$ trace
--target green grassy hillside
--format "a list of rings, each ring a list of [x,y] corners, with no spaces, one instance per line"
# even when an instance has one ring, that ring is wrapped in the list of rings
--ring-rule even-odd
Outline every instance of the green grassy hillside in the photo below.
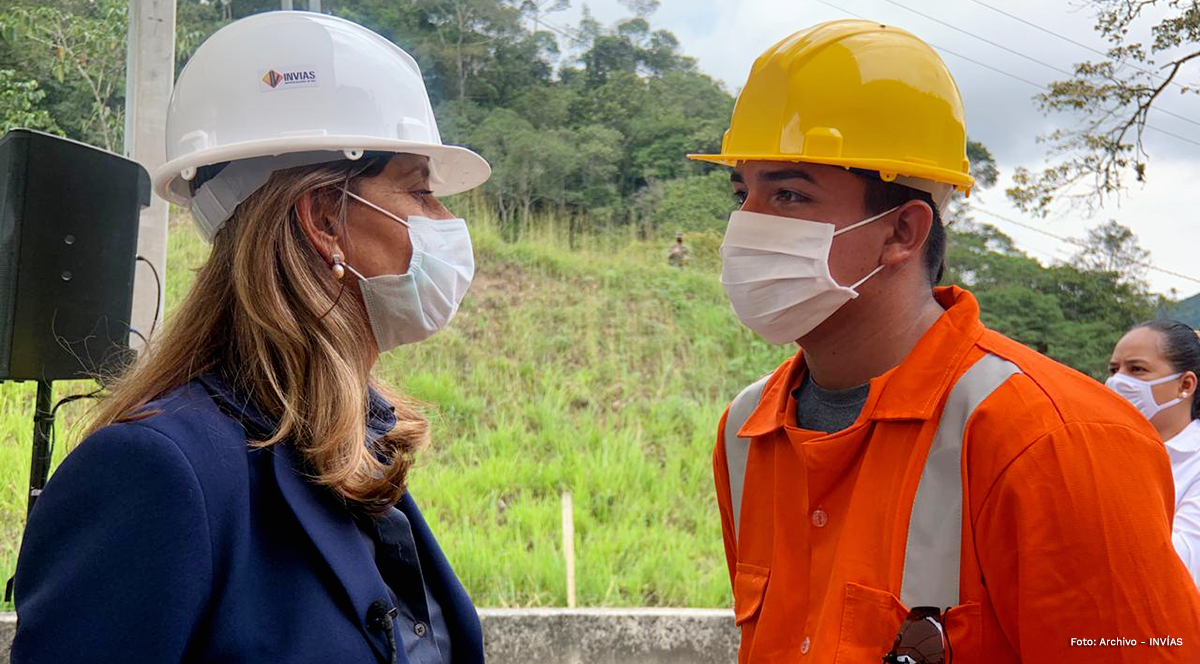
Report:
[[[478,262],[478,276],[451,328],[426,342],[384,355],[375,371],[381,379],[427,403],[434,437],[412,474],[412,490],[467,588],[480,606],[550,606],[566,604],[560,525],[560,492],[574,495],[579,603],[586,606],[728,606],[729,595],[711,478],[711,454],[720,413],[739,388],[780,363],[791,351],[765,345],[736,322],[717,280],[716,237],[690,237],[698,260],[682,272],[665,265],[666,246],[615,235],[585,239],[577,251],[568,251],[553,223],[539,224],[542,233],[511,244],[501,240],[491,217],[479,210],[470,214]],[[0,570],[11,575],[23,516],[31,431],[32,385],[2,385],[0,393]],[[186,222],[172,226],[167,291],[168,314],[190,285],[191,269],[203,261],[208,250]],[[78,420],[86,406],[66,405],[68,423]],[[89,388],[81,384],[56,386],[57,395]]]

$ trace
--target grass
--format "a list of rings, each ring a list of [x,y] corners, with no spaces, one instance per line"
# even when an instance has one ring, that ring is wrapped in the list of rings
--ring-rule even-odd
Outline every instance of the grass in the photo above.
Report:
[[[504,242],[491,215],[467,201],[478,265],[477,278],[451,327],[427,341],[385,354],[376,367],[377,377],[428,404],[433,440],[411,475],[411,488],[466,588],[479,606],[564,606],[566,599],[560,528],[562,490],[574,494],[578,596],[582,606],[729,606],[730,600],[711,476],[711,454],[720,413],[739,388],[781,362],[790,351],[765,345],[738,324],[718,283],[714,257],[699,256],[695,266],[680,271],[666,265],[666,243],[639,241],[619,230],[584,237],[574,251],[566,248],[565,230],[557,220],[543,220],[516,242]],[[28,474],[33,385],[4,384],[0,390],[0,571],[11,574],[24,517],[24,495]],[[203,262],[208,251],[188,223],[172,224],[166,288],[167,315],[190,287],[191,269]],[[85,406],[66,406],[68,425],[79,417]],[[82,383],[55,389],[58,394],[89,389]],[[711,238],[696,238],[712,251]]]

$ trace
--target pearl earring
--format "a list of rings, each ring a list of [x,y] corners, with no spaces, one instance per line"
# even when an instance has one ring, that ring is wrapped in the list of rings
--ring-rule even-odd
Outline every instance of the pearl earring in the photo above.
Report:
[[[345,273],[345,269],[341,255],[334,254],[331,259],[332,261],[332,265],[331,270],[335,278],[340,281],[344,278]]]

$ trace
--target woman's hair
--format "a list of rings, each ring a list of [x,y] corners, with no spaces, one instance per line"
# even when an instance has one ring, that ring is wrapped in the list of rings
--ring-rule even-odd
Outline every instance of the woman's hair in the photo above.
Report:
[[[240,204],[226,226],[217,233],[209,260],[200,268],[192,288],[164,330],[115,384],[99,406],[91,431],[112,423],[136,420],[152,415],[147,404],[206,372],[216,371],[278,426],[269,438],[251,443],[262,448],[289,440],[300,451],[315,481],[332,489],[358,510],[375,514],[400,500],[414,452],[428,440],[428,426],[411,401],[374,385],[396,408],[397,425],[371,447],[366,444],[367,390],[372,383],[365,351],[374,344],[364,306],[357,297],[341,297],[342,286],[305,235],[293,205],[304,192],[313,191],[314,213],[341,220],[332,232],[344,232],[347,188],[353,191],[357,179],[379,174],[389,157],[369,155],[358,161],[341,161],[277,171],[264,186]]]
[[[1140,324],[1133,329],[1147,328],[1159,333],[1163,355],[1172,367],[1173,371],[1179,373],[1191,371],[1200,379],[1200,334],[1188,325],[1179,321],[1168,319],[1157,319]],[[1200,419],[1200,396],[1196,396],[1193,401],[1191,414],[1193,419]]]

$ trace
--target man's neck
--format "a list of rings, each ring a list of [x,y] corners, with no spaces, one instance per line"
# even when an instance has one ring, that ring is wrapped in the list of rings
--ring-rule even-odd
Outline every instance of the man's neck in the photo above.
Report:
[[[855,316],[849,324],[841,325],[835,330],[817,330],[803,339],[804,358],[812,379],[819,385],[830,390],[846,389],[861,385],[897,366],[906,358],[922,337],[944,312],[930,292],[927,297],[917,297],[905,300],[880,298],[881,305],[868,316]]]

